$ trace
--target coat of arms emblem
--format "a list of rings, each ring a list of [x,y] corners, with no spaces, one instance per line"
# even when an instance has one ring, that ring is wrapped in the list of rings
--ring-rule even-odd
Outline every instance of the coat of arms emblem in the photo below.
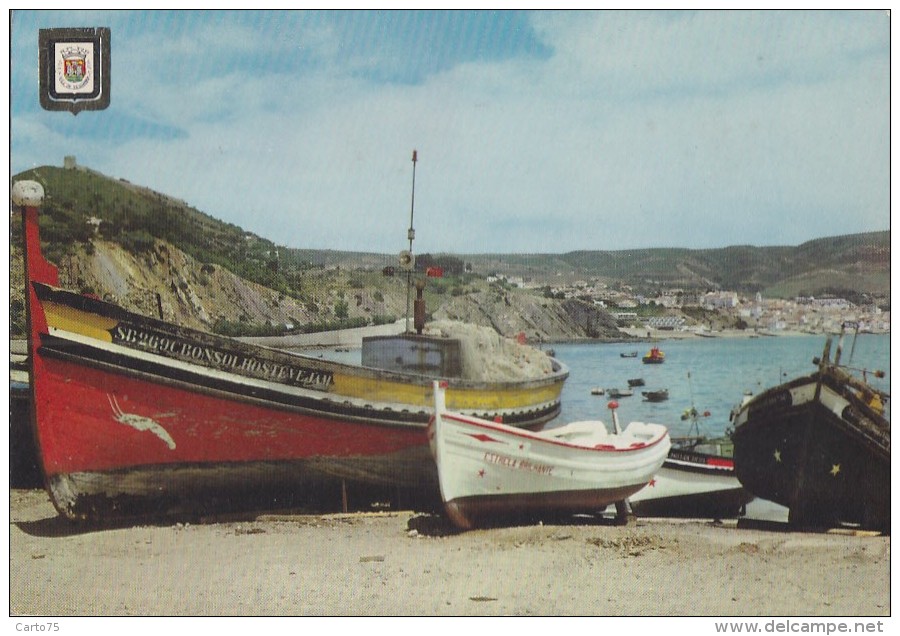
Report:
[[[110,100],[110,29],[104,27],[86,28],[41,29],[39,36],[40,72],[40,103],[46,110],[68,110],[76,115],[80,110],[95,110],[107,108]]]
[[[78,91],[90,86],[93,78],[88,66],[89,57],[92,56],[92,48],[80,45],[58,47],[57,59],[57,83],[64,89],[72,91]]]

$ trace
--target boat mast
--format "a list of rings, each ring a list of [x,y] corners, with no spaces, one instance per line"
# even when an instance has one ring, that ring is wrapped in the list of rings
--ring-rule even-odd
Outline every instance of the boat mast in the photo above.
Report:
[[[689,416],[691,423],[688,433],[688,437],[694,436],[698,438],[701,437],[699,425],[699,412],[696,410],[692,385],[691,371],[687,371],[687,378],[689,386],[689,390],[691,407],[690,406]]]
[[[414,148],[412,156],[413,169],[412,174],[412,189],[411,202],[410,221],[408,231],[409,250],[408,252],[410,260],[407,271],[407,285],[406,308],[406,333],[410,333],[409,326],[411,283],[412,271],[415,265],[415,259],[413,255],[412,247],[415,236],[415,232],[413,224],[414,210],[415,186],[415,171],[417,159],[417,152]]]

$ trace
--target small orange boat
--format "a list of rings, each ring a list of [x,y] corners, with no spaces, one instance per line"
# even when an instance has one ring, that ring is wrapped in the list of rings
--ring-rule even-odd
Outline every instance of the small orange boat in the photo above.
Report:
[[[642,358],[643,363],[648,364],[662,364],[665,360],[665,354],[657,347],[652,347],[650,351]]]

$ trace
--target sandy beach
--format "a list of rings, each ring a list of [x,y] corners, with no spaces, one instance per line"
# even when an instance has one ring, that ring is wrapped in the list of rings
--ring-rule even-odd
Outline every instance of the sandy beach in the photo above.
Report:
[[[44,491],[10,490],[10,616],[590,616],[817,616],[882,617],[890,615],[890,538],[863,533],[788,532],[777,524],[741,527],[734,521],[638,519],[619,527],[608,518],[588,517],[459,532],[432,510],[277,513],[205,520],[200,523],[167,523],[111,528],[74,525],[58,517]]]

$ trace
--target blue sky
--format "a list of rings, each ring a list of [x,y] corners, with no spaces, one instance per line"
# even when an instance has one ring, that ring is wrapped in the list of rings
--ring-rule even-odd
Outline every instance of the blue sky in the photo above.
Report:
[[[181,198],[205,212],[289,247],[395,252],[407,246],[413,149],[418,151],[415,201],[416,251],[467,253],[557,253],[583,249],[613,250],[647,247],[721,247],[738,244],[793,245],[824,236],[890,229],[890,18],[883,12],[549,11],[339,11],[333,12],[15,11],[11,31],[10,172],[43,165],[61,166],[64,155],[76,155],[80,164]],[[39,28],[109,26],[112,34],[111,106],[103,112],[46,112],[39,106],[37,72]]]

